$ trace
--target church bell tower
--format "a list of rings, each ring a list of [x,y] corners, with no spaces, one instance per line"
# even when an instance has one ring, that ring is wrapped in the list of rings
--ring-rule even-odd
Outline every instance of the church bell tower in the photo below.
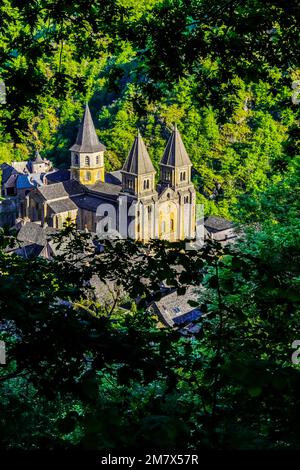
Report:
[[[92,185],[100,181],[104,182],[104,152],[106,148],[98,139],[88,104],[86,104],[84,115],[78,132],[75,144],[70,148],[71,154],[71,179],[75,179],[85,185]]]

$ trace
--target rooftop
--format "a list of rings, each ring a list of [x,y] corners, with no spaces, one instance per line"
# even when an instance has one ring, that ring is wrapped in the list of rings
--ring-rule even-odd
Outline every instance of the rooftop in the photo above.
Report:
[[[39,225],[33,222],[28,222],[22,226],[17,236],[17,240],[26,244],[36,244],[44,246],[47,242],[47,238],[56,232],[56,230],[50,227],[45,227],[43,228]]]
[[[48,184],[52,184],[70,180],[70,171],[66,169],[63,169],[59,170],[55,170],[46,174],[45,177],[46,180]]]
[[[115,171],[106,173],[105,174],[105,182],[110,184],[121,185],[122,183],[122,174],[120,170]]]
[[[217,231],[221,231],[229,229],[234,227],[234,223],[233,222],[221,217],[217,216],[208,216],[204,221],[204,225],[207,230],[216,232]]]
[[[191,166],[192,164],[190,160],[184,145],[179,131],[176,125],[169,139],[162,158],[161,164],[169,166],[177,167],[182,166]]]
[[[47,200],[53,200],[62,198],[67,197],[73,195],[73,196],[85,193],[85,188],[79,183],[75,180],[71,180],[58,183],[45,185],[39,188],[40,194]]]
[[[100,182],[100,181],[94,184],[95,185],[88,186],[87,190],[93,192],[98,193],[115,198],[118,196],[121,190],[122,189],[120,185],[112,184],[105,182]]]
[[[103,204],[107,202],[107,200],[100,197],[87,194],[85,194],[80,196],[72,197],[72,200],[77,207],[94,212],[96,212],[97,209],[100,204]]]
[[[49,206],[55,214],[67,212],[78,209],[77,208],[77,207],[73,201],[69,198],[64,198],[66,199],[62,199],[54,201],[50,201],[48,204]]]
[[[105,147],[99,140],[93,122],[88,104],[86,104],[84,115],[81,123],[79,129],[75,143],[70,149],[71,151],[92,153],[101,151],[105,151]]]
[[[199,308],[194,308],[189,304],[189,300],[197,301],[199,294],[198,289],[192,286],[189,286],[186,291],[185,295],[178,295],[177,290],[161,298],[159,301],[153,302],[154,310],[161,316],[164,323],[170,326],[175,326],[180,325],[194,321],[198,319],[202,314]]]
[[[131,148],[131,149],[123,166],[122,171],[133,174],[138,175],[146,174],[155,172],[155,170],[151,160],[144,142],[139,131]]]

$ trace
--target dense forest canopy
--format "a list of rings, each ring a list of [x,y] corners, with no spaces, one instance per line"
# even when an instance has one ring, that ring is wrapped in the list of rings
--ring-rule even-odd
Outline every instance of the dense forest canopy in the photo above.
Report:
[[[0,31],[0,75],[7,86],[7,103],[0,108],[0,161],[29,158],[37,148],[60,167],[69,167],[69,146],[74,140],[85,100],[90,102],[100,138],[107,147],[106,164],[108,169],[120,168],[134,138],[137,125],[141,130],[157,168],[172,124],[177,123],[194,166],[199,202],[205,203],[207,213],[214,213],[229,217],[235,217],[233,209],[241,194],[251,194],[265,189],[282,178],[296,156],[299,139],[299,110],[297,96],[300,77],[299,64],[299,5],[297,1],[274,1],[150,0],[55,1],[51,0],[30,1],[2,0]],[[222,190],[218,195],[215,190],[217,184],[221,184]]]
[[[51,260],[22,258],[7,253],[7,247],[15,242],[13,234],[1,229],[0,236],[0,339],[6,342],[8,362],[0,368],[0,449],[126,449],[137,446],[147,449],[282,449],[299,448],[300,431],[299,410],[300,366],[291,362],[292,342],[300,338],[299,280],[300,276],[299,94],[300,89],[299,4],[296,0],[94,0],[0,0],[0,77],[6,84],[7,102],[0,105],[0,162],[31,158],[36,148],[59,167],[69,167],[69,146],[74,140],[85,101],[89,101],[100,139],[107,147],[105,161],[108,170],[120,168],[139,126],[157,169],[172,123],[177,123],[194,167],[194,178],[198,201],[205,204],[206,213],[223,215],[243,224],[243,237],[230,247],[208,242],[200,251],[186,251],[184,243],[170,244],[155,240],[146,247],[134,242],[107,243],[103,254],[91,249],[88,234],[78,232],[68,223],[56,241],[66,249]],[[157,328],[157,321],[145,308],[164,279],[182,294],[188,286],[199,286],[197,306],[202,309],[198,333],[188,337],[171,328]],[[125,297],[108,308],[95,300],[86,283],[93,274],[115,282],[127,292]],[[214,192],[218,183],[223,191]]]

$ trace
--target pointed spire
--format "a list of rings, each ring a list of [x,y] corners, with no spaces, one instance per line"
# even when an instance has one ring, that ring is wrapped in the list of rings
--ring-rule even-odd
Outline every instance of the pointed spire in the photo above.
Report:
[[[36,163],[42,163],[44,162],[38,150],[36,150],[35,155],[35,157],[33,161]]]
[[[122,169],[125,172],[138,175],[146,174],[155,172],[155,170],[142,137],[138,129],[137,135]]]
[[[105,151],[105,146],[99,141],[94,125],[88,104],[86,103],[85,111],[83,117],[77,136],[75,144],[70,148],[71,151],[78,152],[95,153],[93,152]]]
[[[192,165],[184,145],[179,131],[175,123],[174,129],[169,139],[162,158],[160,164],[176,167]]]

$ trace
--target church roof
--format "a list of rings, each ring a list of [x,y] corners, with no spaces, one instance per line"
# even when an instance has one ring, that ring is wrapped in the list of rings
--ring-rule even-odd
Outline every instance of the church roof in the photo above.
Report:
[[[102,196],[104,196],[110,198],[114,198],[118,197],[121,191],[122,187],[119,185],[99,181],[93,185],[90,185],[86,188],[89,193],[96,193]]]
[[[105,182],[111,184],[118,185],[122,185],[122,175],[121,170],[118,170],[114,171],[105,173]]]
[[[52,184],[70,180],[70,171],[67,169],[57,169],[59,170],[54,170],[50,172],[45,175],[45,179],[46,179],[48,184]]]
[[[138,175],[146,174],[155,172],[155,170],[142,137],[139,131],[135,139],[131,149],[125,162],[123,166],[122,171],[133,174]]]
[[[67,197],[68,196],[72,196],[82,194],[86,191],[80,184],[80,183],[75,180],[70,180],[63,182],[45,185],[40,187],[39,190],[40,194],[48,201]]]
[[[99,195],[95,196],[87,194],[84,194],[84,195],[72,197],[72,200],[78,208],[87,210],[88,211],[96,213],[98,208],[101,204],[105,204],[107,203],[107,199],[100,196]]]
[[[92,153],[100,151],[104,151],[106,149],[104,145],[99,141],[94,125],[88,104],[86,104],[85,112],[78,132],[75,144],[70,148],[71,151]]]
[[[61,199],[56,201],[50,201],[48,204],[49,206],[55,214],[63,213],[78,209],[77,208],[77,207],[73,201],[70,198],[66,197],[65,199]]]
[[[161,164],[175,167],[179,167],[188,165],[192,165],[192,164],[187,153],[184,145],[179,131],[175,124],[174,130],[171,135],[169,139],[162,158]]]

